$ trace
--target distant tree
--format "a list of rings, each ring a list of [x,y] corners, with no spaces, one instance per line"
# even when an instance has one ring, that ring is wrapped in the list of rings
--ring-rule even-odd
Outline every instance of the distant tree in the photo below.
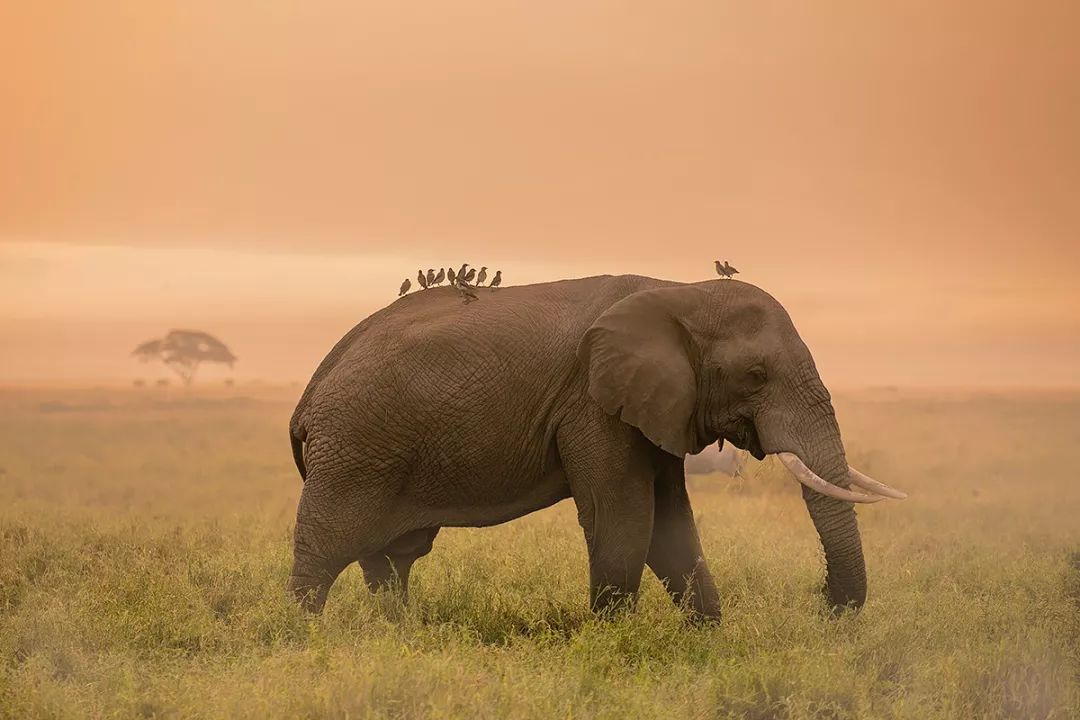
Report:
[[[200,365],[205,362],[224,363],[232,367],[237,359],[223,342],[203,331],[183,330],[172,330],[163,338],[150,340],[142,343],[133,350],[132,355],[142,362],[160,361],[179,376],[185,385],[191,383]]]

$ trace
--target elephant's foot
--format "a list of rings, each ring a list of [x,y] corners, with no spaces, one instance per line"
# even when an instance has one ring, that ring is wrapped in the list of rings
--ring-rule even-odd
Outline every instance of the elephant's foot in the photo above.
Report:
[[[685,611],[689,620],[696,624],[720,623],[721,619],[720,599],[710,576],[705,583],[694,576],[686,578],[686,590],[682,592],[674,591],[668,585],[668,590],[674,604]]]
[[[610,619],[632,610],[636,604],[637,594],[636,590],[630,590],[609,585],[600,587],[594,586],[590,592],[590,605],[593,612],[602,619]]]
[[[403,602],[407,602],[409,576],[413,563],[432,549],[433,541],[440,528],[424,528],[409,532],[397,538],[380,551],[362,558],[359,562],[363,570],[366,584],[373,593],[384,591],[396,592]]]
[[[323,609],[330,589],[340,573],[348,563],[344,560],[333,558],[329,559],[319,554],[309,551],[306,545],[294,543],[294,560],[288,584],[288,589],[295,599],[305,610],[319,614]]]
[[[388,592],[397,594],[404,603],[408,600],[408,582],[412,564],[415,558],[409,557],[399,557],[383,555],[375,555],[362,559],[359,563],[363,569],[365,582],[371,593]]]
[[[325,605],[333,579],[329,579],[324,575],[309,576],[292,574],[289,579],[288,590],[303,610],[316,614],[321,613]]]

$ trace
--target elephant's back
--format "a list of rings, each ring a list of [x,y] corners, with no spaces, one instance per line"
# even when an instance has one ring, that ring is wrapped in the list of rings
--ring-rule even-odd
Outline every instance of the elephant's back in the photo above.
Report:
[[[466,305],[457,289],[442,287],[411,293],[363,320],[339,341],[316,370],[293,416],[294,430],[310,407],[352,401],[364,402],[370,395],[386,392],[399,394],[422,390],[433,403],[495,379],[498,374],[510,374],[523,379],[553,373],[553,365],[572,365],[577,342],[596,318],[618,300],[637,290],[674,283],[636,276],[598,276],[594,277],[496,289],[476,288],[478,299]]]

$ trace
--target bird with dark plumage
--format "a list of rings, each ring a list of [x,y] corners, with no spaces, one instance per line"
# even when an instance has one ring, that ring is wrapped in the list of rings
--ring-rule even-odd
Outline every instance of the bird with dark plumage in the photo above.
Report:
[[[723,278],[730,279],[734,274],[738,274],[739,271],[732,266],[730,266],[726,260],[722,263],[718,260],[714,261],[717,274]]]
[[[400,287],[399,294],[399,298],[405,294],[410,290],[411,286],[411,282],[407,277]]]
[[[476,276],[476,268],[470,268],[465,276],[464,280],[467,284],[471,284]]]
[[[434,286],[435,282],[435,274],[434,269],[428,269],[426,277],[429,287]]]
[[[418,270],[417,280],[419,284],[423,289],[427,289],[428,285],[427,279],[423,270]]]
[[[457,277],[459,281],[464,280],[467,272],[468,267],[468,263],[463,263],[457,272]]]
[[[502,281],[501,270],[497,270],[489,286],[490,288],[494,289],[500,286]]]
[[[482,266],[479,273],[476,277],[476,286],[482,286],[487,278],[487,266]]]
[[[450,285],[455,287],[457,283],[456,280],[456,274],[453,268],[451,266],[447,271],[447,277]]]
[[[479,298],[472,292],[473,288],[466,282],[461,274],[456,275],[456,283],[454,287],[458,290],[466,305]]]
[[[434,279],[434,285],[441,285],[444,281],[446,276],[445,269],[440,268]]]

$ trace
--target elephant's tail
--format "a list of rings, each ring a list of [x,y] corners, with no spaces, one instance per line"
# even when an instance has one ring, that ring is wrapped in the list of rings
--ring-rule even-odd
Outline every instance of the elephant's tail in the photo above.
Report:
[[[302,480],[306,481],[307,473],[304,457],[304,451],[303,444],[307,433],[301,427],[290,427],[290,441],[292,449],[293,458]]]

